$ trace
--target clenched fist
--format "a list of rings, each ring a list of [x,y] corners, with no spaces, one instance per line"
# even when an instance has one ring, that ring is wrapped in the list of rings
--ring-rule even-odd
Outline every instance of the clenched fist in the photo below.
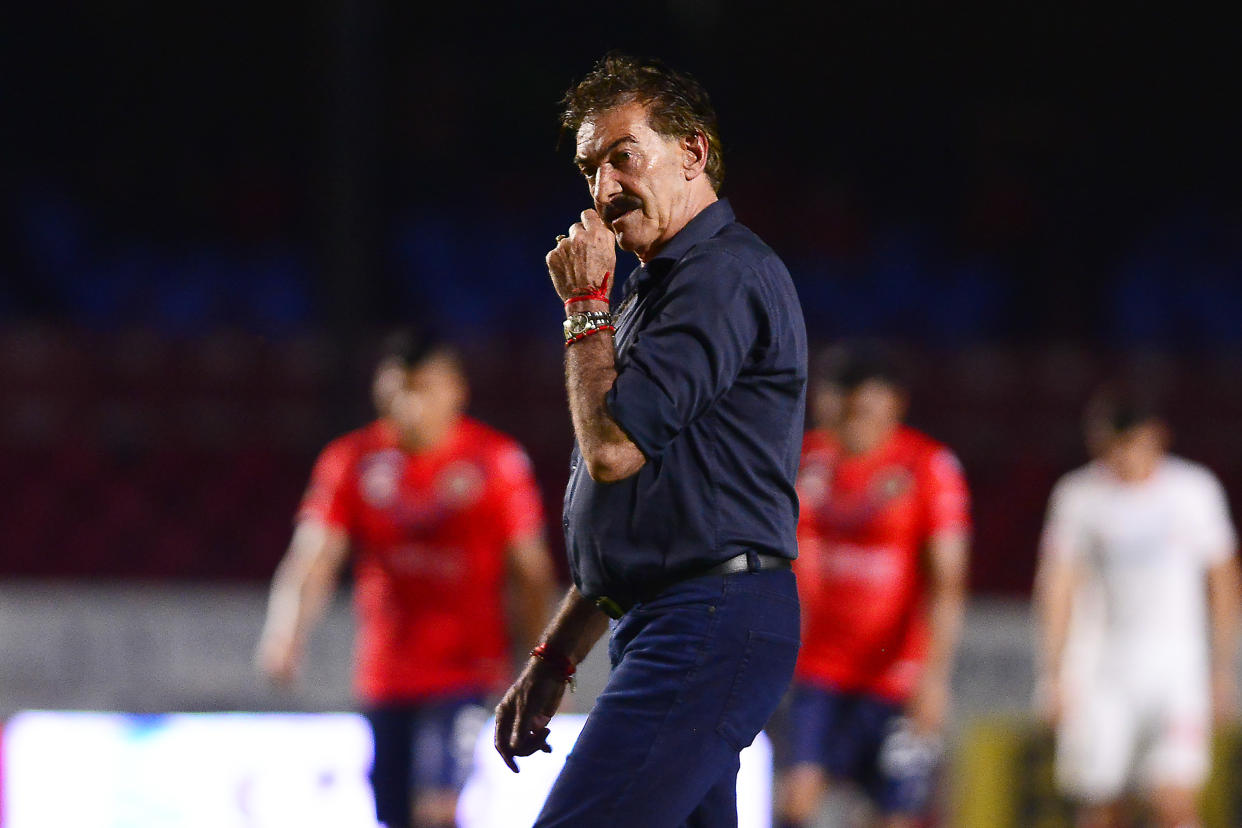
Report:
[[[605,275],[613,272],[616,264],[616,240],[595,209],[583,211],[579,221],[570,228],[568,236],[559,237],[556,247],[548,253],[545,260],[554,286],[562,301],[598,290],[603,283]]]

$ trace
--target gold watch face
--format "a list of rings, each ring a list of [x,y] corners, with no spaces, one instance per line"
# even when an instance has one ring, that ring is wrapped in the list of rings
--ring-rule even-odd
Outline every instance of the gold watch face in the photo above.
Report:
[[[571,332],[574,334],[578,334],[584,332],[588,325],[588,319],[583,316],[577,316],[572,319],[571,326]]]

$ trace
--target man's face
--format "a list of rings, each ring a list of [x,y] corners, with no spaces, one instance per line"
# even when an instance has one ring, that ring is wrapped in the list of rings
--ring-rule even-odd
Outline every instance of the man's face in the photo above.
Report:
[[[872,379],[863,382],[842,396],[838,433],[847,451],[857,454],[868,452],[879,446],[900,423],[905,412],[905,396],[899,389],[882,380]]]
[[[1119,432],[1112,430],[1106,425],[1098,425],[1095,431],[1093,447],[1090,426],[1088,432],[1088,445],[1124,480],[1131,482],[1143,481],[1153,471],[1167,449],[1168,431],[1161,421],[1149,420]]]
[[[401,371],[402,382],[393,392],[386,414],[402,432],[417,442],[427,442],[437,440],[459,415],[465,405],[467,394],[465,380],[454,359],[448,356],[432,355],[413,368]]]
[[[649,126],[646,107],[635,102],[617,106],[585,120],[577,131],[575,160],[590,186],[595,209],[614,233],[621,249],[636,253],[644,262],[680,229],[680,224],[673,226],[679,209],[690,199],[686,165],[691,158],[680,140],[660,135]]]

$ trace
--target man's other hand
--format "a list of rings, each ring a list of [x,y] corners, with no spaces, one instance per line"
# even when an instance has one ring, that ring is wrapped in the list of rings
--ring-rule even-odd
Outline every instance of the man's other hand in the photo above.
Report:
[[[560,706],[566,684],[565,679],[541,660],[532,658],[516,681],[505,694],[496,709],[495,747],[510,769],[516,773],[520,771],[514,757],[531,755],[537,751],[552,752],[547,740],[550,731],[547,725]]]

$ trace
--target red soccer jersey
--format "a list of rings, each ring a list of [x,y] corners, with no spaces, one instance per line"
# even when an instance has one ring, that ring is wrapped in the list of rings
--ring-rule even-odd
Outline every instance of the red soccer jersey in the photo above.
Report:
[[[848,456],[830,434],[812,430],[805,437],[798,487],[800,499],[799,556],[795,564],[803,607],[803,644],[796,672],[799,679],[849,692],[867,692],[900,702],[912,693],[922,668],[927,638],[923,553],[931,536],[945,530],[970,531],[969,496],[960,466],[951,451],[915,430],[902,427],[883,445],[863,456]]]
[[[349,533],[355,574],[354,599],[358,618],[356,690],[365,702],[408,701],[462,689],[486,690],[500,686],[510,673],[504,603],[507,544],[542,531],[542,507],[526,454],[514,441],[476,421],[463,417],[439,448],[414,454],[400,449],[394,429],[382,419],[329,443],[319,458],[299,514]]]

